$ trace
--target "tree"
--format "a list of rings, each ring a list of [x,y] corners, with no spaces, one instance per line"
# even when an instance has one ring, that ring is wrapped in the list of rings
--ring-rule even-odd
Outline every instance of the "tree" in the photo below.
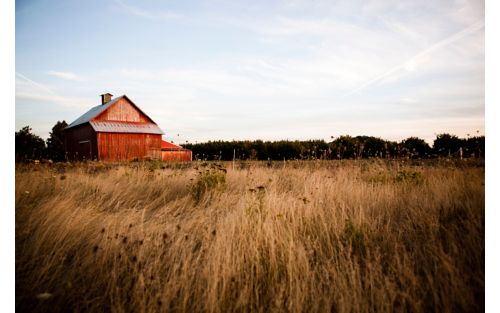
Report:
[[[210,141],[203,143],[187,144],[183,147],[192,150],[194,159],[221,160],[233,160],[233,153],[240,160],[284,160],[300,159],[304,160],[327,159],[343,159],[403,157],[424,158],[432,157],[432,148],[422,139],[415,137],[408,138],[399,143],[370,136],[355,136],[344,135],[337,138],[332,137],[333,141],[327,144],[324,140],[291,141],[287,140],[273,141],[251,140],[239,141]],[[484,156],[484,136],[470,138],[466,141],[455,136],[445,134],[439,136],[434,145],[443,152],[444,156],[448,154],[448,149],[456,156],[461,146],[463,149],[463,155],[468,156],[473,153],[477,156]]]
[[[409,137],[401,142],[401,145],[403,149],[403,153],[407,156],[414,158],[424,158],[429,157],[429,156],[431,152],[431,148],[424,140],[417,137]]]
[[[387,151],[386,147],[388,142],[380,138],[369,136],[356,136],[355,139],[358,143],[358,158],[369,157],[382,157],[386,155]]]
[[[63,161],[65,160],[64,133],[64,128],[69,125],[63,120],[62,122],[58,121],[53,127],[51,133],[50,131],[50,136],[47,141],[47,154],[49,158],[55,161]]]
[[[435,152],[439,155],[443,156],[447,156],[457,154],[463,145],[463,140],[454,135],[443,133],[445,134],[439,134],[434,141],[433,147]]]
[[[359,149],[358,143],[356,139],[348,135],[343,135],[333,141],[330,145],[335,157],[339,159],[355,158]]]
[[[32,130],[29,126],[25,126],[15,133],[15,153],[17,162],[22,161],[33,159],[40,159],[44,156],[45,152],[45,142],[42,138],[30,132]]]
[[[465,140],[464,141],[465,148],[464,155],[466,157],[484,157],[485,147],[485,136],[479,136],[475,137],[470,137]]]

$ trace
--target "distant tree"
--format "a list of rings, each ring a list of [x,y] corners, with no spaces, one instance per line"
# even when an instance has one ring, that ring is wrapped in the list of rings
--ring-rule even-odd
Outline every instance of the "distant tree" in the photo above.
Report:
[[[304,160],[327,159],[346,159],[380,157],[406,157],[406,156],[423,158],[432,156],[432,150],[425,141],[416,137],[410,137],[398,143],[371,136],[355,136],[344,135],[337,138],[332,137],[333,141],[327,144],[324,140],[291,141],[287,140],[274,141],[250,140],[240,141],[210,141],[203,143],[186,143],[185,148],[192,150],[194,159],[213,160],[232,160],[234,155],[237,160],[287,160],[300,159]],[[460,149],[461,145],[454,142],[455,138],[461,143],[466,141],[447,134],[438,138],[435,145],[443,150],[443,154],[447,154],[448,148],[442,148],[440,145],[447,145],[446,136],[450,136],[451,140],[450,152],[454,153]],[[476,156],[480,155],[479,151],[484,154],[484,137],[476,137],[469,140],[469,151],[475,151]],[[467,150],[463,150],[465,156]]]
[[[485,136],[479,136],[475,137],[470,137],[464,140],[464,144],[465,148],[464,155],[466,157],[484,157],[485,147]]]
[[[45,151],[45,142],[42,138],[30,132],[32,130],[29,126],[25,126],[15,133],[15,148],[16,162],[24,161],[32,159],[40,159],[44,157]]]
[[[357,154],[359,158],[376,157],[381,157],[385,156],[386,152],[387,142],[380,138],[369,136],[356,136],[355,139],[358,145],[358,152]]]
[[[402,152],[403,156],[408,156],[412,158],[426,158],[430,156],[431,152],[431,148],[424,140],[417,137],[409,137],[401,142]]]
[[[441,156],[456,155],[459,153],[460,148],[464,146],[464,141],[456,136],[444,133],[445,134],[438,134],[434,141],[433,148],[435,153]]]
[[[62,122],[58,121],[53,127],[51,133],[50,131],[50,136],[47,141],[47,157],[55,161],[61,161],[65,160],[64,133],[64,128],[69,125],[63,120]]]
[[[336,139],[330,144],[332,152],[335,158],[342,159],[351,158],[355,158],[359,149],[358,145],[358,141],[354,138],[348,135],[342,135]]]

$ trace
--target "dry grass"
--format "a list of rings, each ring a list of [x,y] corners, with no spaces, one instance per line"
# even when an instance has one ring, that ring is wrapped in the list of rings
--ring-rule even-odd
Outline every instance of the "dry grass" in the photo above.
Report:
[[[108,165],[98,164],[49,167],[17,166],[16,171],[16,309],[21,312],[156,312],[161,311],[204,312],[472,312],[484,310],[484,166],[469,162],[416,165],[406,165],[399,161],[367,161],[288,163],[284,169],[281,163],[269,168],[262,164],[253,163],[233,170],[229,162],[220,166],[196,164],[155,169],[149,164]]]

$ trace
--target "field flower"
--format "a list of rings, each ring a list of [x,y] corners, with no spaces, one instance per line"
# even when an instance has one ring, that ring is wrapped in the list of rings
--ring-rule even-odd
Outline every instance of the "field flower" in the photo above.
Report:
[[[52,294],[47,292],[43,292],[45,293],[41,293],[36,296],[38,299],[42,300],[46,300],[52,297]]]

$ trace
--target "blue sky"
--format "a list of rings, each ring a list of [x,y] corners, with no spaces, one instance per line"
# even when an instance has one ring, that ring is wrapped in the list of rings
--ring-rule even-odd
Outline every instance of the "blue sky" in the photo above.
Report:
[[[109,92],[117,96],[126,94],[156,121],[166,134],[167,139],[180,143],[224,139],[329,139],[343,134],[379,136],[390,140],[399,140],[416,135],[431,143],[437,133],[448,132],[464,137],[468,134],[484,133],[484,1],[301,1],[133,1],[127,0],[71,1],[33,0],[16,2],[16,129],[30,124],[34,132],[46,138],[57,120],[72,121],[99,102],[99,94]]]

